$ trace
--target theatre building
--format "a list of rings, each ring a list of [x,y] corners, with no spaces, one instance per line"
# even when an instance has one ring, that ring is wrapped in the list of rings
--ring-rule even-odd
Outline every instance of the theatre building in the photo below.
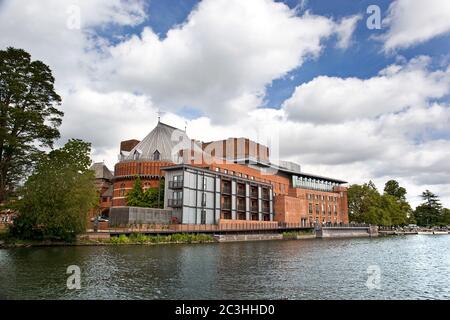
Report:
[[[348,223],[347,189],[343,180],[302,172],[300,165],[287,161],[271,162],[269,147],[245,138],[231,138],[224,140],[206,142],[190,139],[184,131],[160,122],[156,126],[142,141],[134,140],[122,141],[120,148],[119,161],[115,166],[112,180],[112,207],[126,207],[126,195],[132,188],[137,175],[141,178],[144,188],[160,188],[160,181],[164,178],[164,207],[171,215],[170,223],[191,224],[218,224],[228,222],[267,222],[285,224],[289,223],[310,226],[317,224],[337,224]]]

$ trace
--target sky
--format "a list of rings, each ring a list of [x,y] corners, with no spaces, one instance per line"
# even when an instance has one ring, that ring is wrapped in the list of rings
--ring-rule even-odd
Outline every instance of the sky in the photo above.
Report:
[[[444,205],[450,208],[450,0],[360,0],[310,1],[238,0],[160,0],[140,1],[100,0],[0,0],[0,48],[13,47],[26,49],[35,58],[49,65],[55,77],[56,89],[63,99],[61,110],[65,113],[57,146],[62,146],[69,138],[79,138],[92,143],[93,161],[104,161],[111,170],[117,161],[120,141],[135,138],[141,140],[157,124],[157,112],[161,110],[163,122],[187,130],[188,136],[203,141],[245,136],[270,146],[273,158],[293,161],[301,165],[303,171],[345,180],[351,184],[373,181],[381,191],[386,181],[396,178],[407,190],[409,199],[414,207],[421,202],[420,194],[427,189],[439,194]]]

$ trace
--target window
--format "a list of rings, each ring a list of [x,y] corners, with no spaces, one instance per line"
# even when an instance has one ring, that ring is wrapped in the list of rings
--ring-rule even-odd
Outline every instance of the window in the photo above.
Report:
[[[207,180],[205,176],[202,177],[203,181],[202,186],[203,184],[203,190],[206,190],[207,186]]]
[[[319,213],[319,204],[316,204],[316,213]]]
[[[153,160],[160,160],[160,152],[158,150],[155,150],[154,154],[153,152]]]
[[[202,193],[202,201],[201,205],[204,206],[206,206],[206,193]]]
[[[228,170],[226,169],[224,169],[224,173],[227,174],[228,174]]]
[[[309,214],[312,214],[313,212],[313,207],[312,203],[309,203]]]
[[[203,210],[201,212],[201,224],[206,224],[206,212],[207,211]]]
[[[173,199],[177,199],[181,200],[182,198],[182,191],[174,191],[173,194]]]
[[[216,172],[220,172],[220,168],[216,167],[215,170]]]
[[[123,182],[120,186],[119,195],[120,196],[125,196],[125,185]]]

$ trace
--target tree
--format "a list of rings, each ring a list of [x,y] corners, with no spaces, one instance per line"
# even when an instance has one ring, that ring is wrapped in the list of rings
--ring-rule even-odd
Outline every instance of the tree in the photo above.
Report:
[[[143,192],[142,184],[141,180],[139,176],[137,176],[132,189],[127,195],[127,205],[130,206],[144,207],[157,208],[163,208],[164,202],[164,179],[161,179],[159,183],[159,188],[149,188]],[[159,201],[157,200],[159,195]]]
[[[371,180],[367,183],[362,185],[352,185],[348,190],[348,195],[349,217],[350,221],[367,223],[384,226],[398,225],[402,225],[406,223],[410,207],[406,200],[406,191],[395,182],[388,182],[385,188],[385,192],[382,196],[376,188],[375,184]]]
[[[64,147],[52,151],[48,154],[41,156],[32,175],[28,178],[20,192],[22,197],[18,204],[19,215],[14,222],[11,231],[14,237],[29,239],[45,239],[71,241],[75,239],[76,235],[86,231],[88,211],[95,206],[97,199],[93,170],[89,170],[90,160],[90,144],[79,140],[69,140]]]
[[[144,206],[143,200],[144,194],[141,180],[139,176],[137,176],[134,183],[132,190],[127,194],[127,198],[126,198],[128,207],[129,206],[133,206],[140,207]]]
[[[52,147],[53,142],[59,137],[58,127],[61,123],[63,113],[56,108],[60,104],[61,99],[54,89],[54,80],[50,68],[41,61],[31,61],[31,55],[23,50],[9,47],[5,50],[0,50],[0,202],[6,199],[15,188],[17,184],[31,169],[41,154],[37,146]]]
[[[450,226],[450,209],[444,208],[443,211],[443,219],[442,224],[448,226]]]
[[[349,187],[348,194],[349,220],[355,222],[363,222],[372,223],[374,215],[374,211],[370,211],[371,207],[375,206],[379,201],[380,196],[375,186],[372,181],[368,181],[370,182],[362,185],[355,184]]]
[[[402,201],[406,201],[406,189],[402,187],[400,187],[399,183],[395,180],[390,180],[386,182],[384,190],[384,193],[392,196]]]
[[[414,213],[415,220],[416,220],[418,225],[425,226],[430,226],[435,225],[442,221],[443,221],[443,211],[442,206],[439,200],[439,197],[430,191],[428,189],[422,193],[422,197],[425,203],[420,204],[416,209]]]
[[[143,199],[145,206],[155,208],[163,208],[164,204],[164,186],[165,184],[164,179],[161,179],[159,183],[159,188],[150,188],[145,191]],[[159,202],[158,199],[158,195],[159,197]]]
[[[388,180],[385,185],[383,197],[386,198],[387,202],[385,202],[389,204],[388,210],[391,217],[391,221],[393,225],[402,225],[407,223],[409,217],[411,216],[412,212],[411,206],[409,204],[406,200],[406,196],[407,192],[405,188],[401,187],[396,180]]]

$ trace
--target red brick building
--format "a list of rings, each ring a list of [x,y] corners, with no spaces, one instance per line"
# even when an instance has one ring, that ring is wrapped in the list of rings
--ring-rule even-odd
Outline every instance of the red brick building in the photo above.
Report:
[[[163,168],[184,164],[200,167],[219,174],[225,181],[227,176],[271,186],[270,190],[273,203],[273,220],[282,223],[295,223],[305,225],[329,223],[333,224],[348,223],[347,189],[343,185],[347,182],[340,180],[311,174],[303,172],[298,164],[282,161],[278,165],[270,162],[270,148],[246,138],[231,138],[224,140],[207,142],[203,143],[189,138],[184,131],[160,122],[156,126],[142,141],[134,140],[123,141],[120,145],[119,162],[115,165],[113,178],[99,181],[100,189],[104,190],[102,195],[112,195],[111,202],[104,203],[113,206],[126,206],[126,194],[132,189],[136,175],[141,178],[144,188],[154,188],[159,187],[159,180],[165,176],[166,172]],[[223,219],[243,220],[244,215],[221,215]],[[100,178],[106,174],[99,174]]]

